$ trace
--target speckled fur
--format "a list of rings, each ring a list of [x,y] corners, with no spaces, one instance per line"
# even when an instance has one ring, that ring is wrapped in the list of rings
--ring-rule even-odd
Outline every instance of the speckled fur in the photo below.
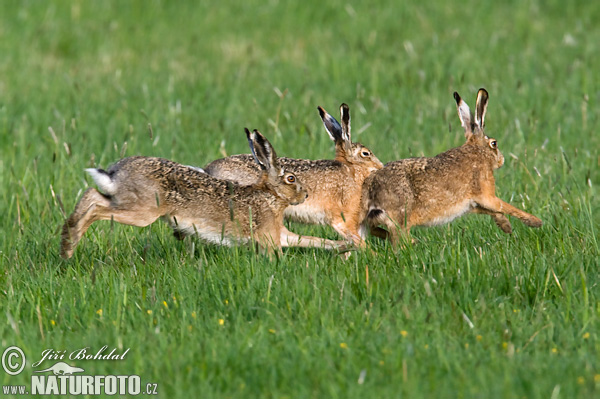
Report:
[[[513,230],[505,214],[516,216],[530,227],[538,227],[542,225],[542,221],[536,217],[514,207],[496,197],[493,171],[503,165],[505,159],[498,149],[496,140],[485,136],[483,126],[488,96],[486,90],[482,89],[478,92],[476,113],[474,122],[467,106],[455,92],[455,97],[462,124],[465,129],[466,143],[459,147],[451,149],[432,158],[413,158],[390,162],[382,169],[369,176],[364,183],[361,206],[362,234],[368,230],[376,230],[381,225],[386,227],[388,233],[375,234],[380,236],[388,234],[394,244],[399,244],[401,232],[407,234],[412,226],[429,226],[446,223],[468,212],[480,213],[490,215],[501,229],[508,234]]]
[[[351,142],[349,107],[343,103],[340,109],[342,120],[342,126],[320,106],[319,111],[326,129],[336,146],[336,158],[331,160],[315,160],[284,158],[279,158],[281,166],[297,175],[298,179],[302,181],[308,193],[308,198],[304,203],[286,208],[285,217],[302,223],[331,225],[344,238],[357,244],[361,242],[359,231],[359,206],[363,181],[375,170],[381,169],[383,165],[369,149],[361,144]],[[258,178],[259,170],[250,155],[234,155],[211,163],[204,168],[207,173],[220,178],[235,181],[241,184],[250,184]]]
[[[251,185],[241,185],[215,178],[197,169],[161,158],[143,157],[131,157],[120,160],[106,171],[96,170],[96,175],[102,174],[110,178],[110,184],[117,189],[112,195],[103,194],[93,188],[88,189],[77,204],[73,213],[64,224],[61,245],[61,257],[70,258],[81,237],[95,220],[115,220],[116,222],[138,226],[146,226],[161,218],[170,224],[178,238],[194,234],[210,242],[227,245],[255,240],[260,246],[279,248],[288,243],[282,243],[283,211],[289,205],[303,202],[308,194],[293,174],[286,171],[278,165],[275,153],[266,139],[256,131],[252,133],[247,131],[249,141],[261,138],[265,140],[254,143],[254,147],[265,146],[256,157],[263,167],[256,182]],[[312,237],[314,246],[334,247],[331,241]]]

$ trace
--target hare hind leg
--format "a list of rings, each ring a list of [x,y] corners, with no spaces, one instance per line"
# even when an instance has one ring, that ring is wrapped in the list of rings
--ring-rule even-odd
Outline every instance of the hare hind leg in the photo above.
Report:
[[[541,227],[543,223],[539,218],[515,207],[497,197],[484,197],[476,201],[479,206],[488,210],[513,216],[518,218],[526,225],[530,227]]]
[[[119,223],[142,227],[146,226],[152,223],[161,216],[157,209],[154,211],[150,209],[125,210],[112,208],[110,199],[100,193],[95,188],[89,188],[83,195],[77,204],[74,211],[69,217],[63,226],[61,238],[61,243],[60,256],[66,259],[72,257],[75,248],[82,237],[92,223],[98,220],[114,220]]]
[[[88,188],[76,205],[75,209],[63,225],[61,237],[61,241],[60,256],[66,259],[72,257],[74,250],[82,236],[94,220],[93,217],[96,206],[102,206],[106,207],[110,206],[110,200],[93,188]]]
[[[369,231],[369,234],[380,239],[386,240],[390,239],[390,233],[386,230],[382,228],[378,227],[371,227]]]
[[[403,208],[396,211],[390,211],[374,210],[369,213],[368,218],[370,218],[370,231],[377,237],[390,240],[393,247],[395,248],[402,247],[407,242],[411,242],[410,237],[410,226],[408,223],[408,216]],[[385,227],[385,230],[378,226],[381,225]],[[403,220],[403,223],[398,222]]]
[[[495,223],[504,233],[508,234],[512,234],[512,227],[510,222],[508,218],[502,213],[491,211],[478,205],[474,209],[473,207],[472,213],[489,215]]]

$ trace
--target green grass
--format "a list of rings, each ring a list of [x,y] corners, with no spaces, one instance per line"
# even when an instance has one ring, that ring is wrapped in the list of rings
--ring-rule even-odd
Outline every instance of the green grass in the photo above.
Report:
[[[597,1],[531,1],[321,2],[248,1],[244,2],[3,2],[0,10],[0,347],[21,346],[31,363],[47,348],[72,351],[84,347],[130,349],[124,361],[69,361],[90,374],[140,374],[143,383],[157,382],[160,397],[245,398],[590,398],[600,396],[599,178],[600,5]],[[351,105],[354,138],[369,146],[383,162],[416,155],[432,156],[464,141],[451,92],[458,91],[472,107],[479,86],[490,92],[486,132],[497,139],[507,164],[496,172],[498,196],[544,220],[542,229],[530,229],[513,219],[514,235],[505,237],[487,217],[467,216],[446,226],[412,231],[418,244],[397,252],[375,239],[370,241],[373,252],[356,253],[347,262],[325,251],[291,249],[272,261],[246,248],[217,248],[194,240],[176,241],[163,223],[141,229],[98,222],[88,231],[70,262],[58,258],[59,228],[90,181],[82,170],[93,165],[105,167],[125,155],[163,156],[187,164],[202,165],[222,155],[249,151],[242,128],[259,128],[271,141],[280,156],[330,158],[334,151],[318,117],[317,104],[333,113],[342,101]],[[30,384],[31,365],[19,376],[0,375],[1,385]],[[335,238],[330,228],[292,225],[291,230]]]

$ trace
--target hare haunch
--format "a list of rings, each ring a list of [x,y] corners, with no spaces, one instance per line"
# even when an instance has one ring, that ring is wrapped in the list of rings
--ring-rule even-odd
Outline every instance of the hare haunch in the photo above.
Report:
[[[407,235],[412,226],[430,226],[446,223],[468,212],[488,214],[505,233],[512,233],[512,228],[506,214],[519,218],[526,226],[539,227],[543,224],[541,220],[499,199],[495,194],[495,182],[493,171],[503,165],[505,159],[498,148],[497,141],[484,134],[484,120],[488,102],[488,92],[484,89],[480,89],[477,96],[474,121],[468,106],[455,91],[454,95],[461,123],[465,131],[466,142],[462,146],[451,149],[432,158],[413,158],[390,162],[382,169],[372,174],[365,180],[361,205],[361,236],[365,236],[367,230],[380,237],[389,235],[394,245],[398,245],[401,233]],[[387,231],[383,230],[378,226],[384,226]]]
[[[178,238],[194,234],[209,242],[226,245],[255,241],[263,248],[279,249],[283,246],[290,246],[283,225],[283,212],[289,205],[302,203],[307,198],[307,192],[293,174],[280,166],[275,152],[268,140],[257,131],[251,132],[245,129],[253,156],[262,171],[253,184],[244,186],[212,177],[199,169],[179,164],[165,159],[139,156],[124,158],[113,165],[106,171],[99,169],[87,169],[101,191],[91,188],[86,191],[63,226],[61,245],[61,257],[70,258],[81,237],[93,222],[99,220],[113,220],[120,223],[143,227],[163,217],[170,225]],[[301,242],[296,242],[294,246],[336,248],[344,243],[313,237],[302,237]]]
[[[366,147],[359,143],[352,143],[351,137],[349,106],[342,104],[340,110],[342,125],[322,108],[318,107],[319,114],[330,137],[335,143],[336,154],[334,160],[317,160],[295,159],[282,157],[278,160],[284,168],[296,175],[308,192],[308,198],[303,203],[286,208],[284,214],[286,218],[303,223],[331,225],[346,240],[359,244],[361,240],[359,233],[359,207],[363,182],[371,173],[384,167],[380,160]],[[243,184],[255,180],[260,171],[250,155],[235,155],[214,161],[204,168],[207,173],[218,178],[230,180]],[[286,230],[291,243],[304,238]]]

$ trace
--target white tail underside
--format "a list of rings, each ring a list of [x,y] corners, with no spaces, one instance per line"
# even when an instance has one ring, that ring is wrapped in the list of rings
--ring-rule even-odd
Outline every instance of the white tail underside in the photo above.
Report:
[[[94,168],[89,168],[85,170],[92,178],[100,190],[102,192],[107,195],[112,195],[116,194],[117,190],[117,186],[113,180],[106,174]]]

